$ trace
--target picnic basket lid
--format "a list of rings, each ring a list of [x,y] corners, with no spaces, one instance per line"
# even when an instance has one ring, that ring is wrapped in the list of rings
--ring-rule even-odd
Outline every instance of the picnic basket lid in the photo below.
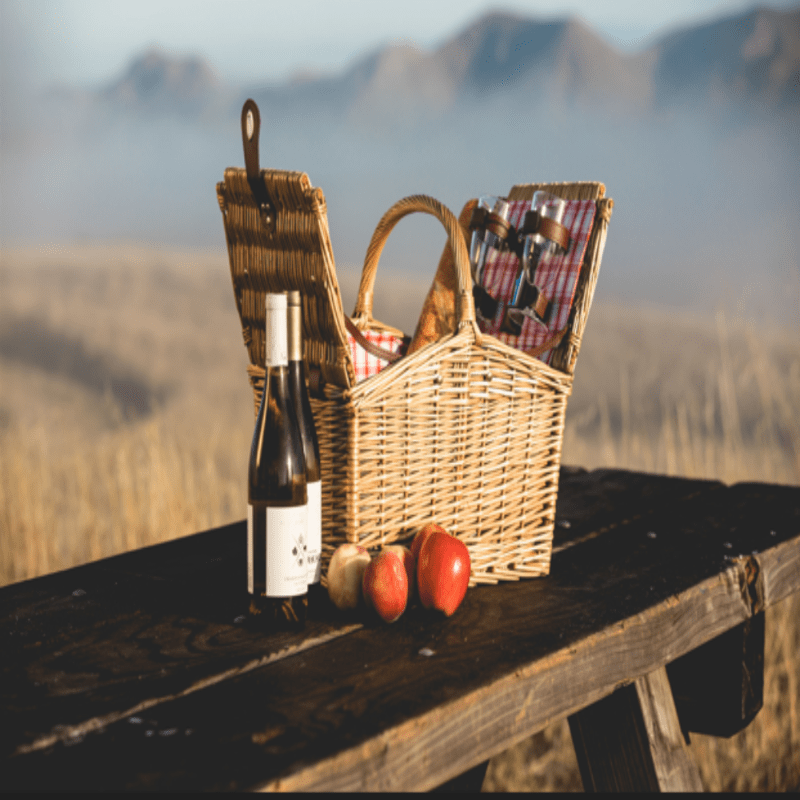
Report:
[[[579,181],[573,182],[531,183],[514,185],[508,195],[509,201],[532,200],[535,192],[544,191],[567,200],[595,200],[597,211],[584,255],[583,266],[579,273],[566,333],[554,350],[551,364],[555,369],[573,375],[585,327],[594,295],[607,234],[607,230],[614,204],[612,199],[605,197],[606,186],[601,182]]]
[[[260,123],[257,106],[249,100],[242,109],[242,128],[247,168],[226,168],[223,182],[217,184],[217,195],[223,218],[235,300],[251,365],[249,372],[254,389],[262,380],[265,351],[264,306],[266,293],[298,290],[302,293],[304,357],[308,366],[318,368],[322,382],[348,389],[356,383],[329,232],[326,204],[322,189],[313,187],[306,172],[259,169],[257,148]]]
[[[597,280],[614,200],[605,197],[605,185],[599,182],[577,182],[539,183],[516,184],[508,193],[508,201],[531,201],[536,191],[546,191],[567,200],[588,200],[596,203],[596,213],[584,254],[566,330],[553,350],[551,366],[566,374],[573,375],[583,332],[591,305]],[[422,314],[409,349],[409,354],[456,331],[457,324],[455,315],[456,271],[450,246],[445,246],[433,282],[423,305]],[[465,242],[470,240],[470,220],[479,200],[473,199],[465,204],[459,217],[459,222]]]

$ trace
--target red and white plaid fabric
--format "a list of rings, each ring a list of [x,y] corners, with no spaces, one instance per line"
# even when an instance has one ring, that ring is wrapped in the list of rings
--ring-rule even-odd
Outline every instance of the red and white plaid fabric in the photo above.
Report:
[[[553,304],[549,325],[544,325],[528,317],[524,318],[520,335],[514,336],[500,332],[500,326],[506,305],[511,301],[519,260],[515,254],[508,252],[501,254],[485,264],[482,280],[483,288],[498,301],[498,311],[494,320],[486,320],[478,313],[478,323],[481,330],[520,350],[531,351],[545,342],[566,326],[587,242],[592,228],[596,207],[595,202],[590,200],[567,200],[562,223],[570,231],[570,249],[566,255],[556,256],[549,254],[543,256],[537,268],[536,281],[540,289]],[[516,229],[520,226],[525,214],[531,207],[533,201],[511,201],[509,221]],[[538,357],[549,365],[553,353],[552,348]]]
[[[357,383],[376,374],[386,367],[390,362],[368,353],[355,339],[352,335],[348,334],[348,341],[351,351],[355,373]],[[405,343],[402,337],[383,332],[371,331],[360,331],[364,337],[371,343],[393,353],[399,352]]]

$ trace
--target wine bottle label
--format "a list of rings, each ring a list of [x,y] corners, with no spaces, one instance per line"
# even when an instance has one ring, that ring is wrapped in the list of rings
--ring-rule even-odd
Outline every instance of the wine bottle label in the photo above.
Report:
[[[289,507],[266,507],[266,535],[267,539],[266,572],[266,596],[282,597],[295,596],[305,594],[307,590],[307,531],[308,505]]]
[[[308,564],[308,583],[312,584],[320,582],[321,573],[321,481],[307,482],[308,506],[308,529],[307,542]]]
[[[308,577],[307,546],[308,506],[270,507],[262,503],[248,505],[248,590],[254,594],[263,594],[269,597],[293,597],[307,593]]]

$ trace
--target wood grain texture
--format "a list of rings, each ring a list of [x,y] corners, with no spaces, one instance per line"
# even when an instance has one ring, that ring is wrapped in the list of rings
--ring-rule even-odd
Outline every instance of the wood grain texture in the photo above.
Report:
[[[634,685],[644,721],[650,753],[653,760],[658,786],[661,791],[675,792],[680,791],[702,791],[702,786],[697,768],[687,754],[665,668],[663,667],[635,681]]]
[[[757,559],[760,566],[764,588],[764,606],[768,607],[800,591],[800,571],[797,566],[800,558],[800,540],[795,539],[777,544],[776,546],[760,554]]]
[[[657,520],[661,510],[713,491],[724,490],[724,485],[718,481],[678,478],[664,478],[625,470],[598,469],[591,472],[562,466],[553,548],[556,553],[587,540],[603,535],[609,531],[626,527],[647,517]]]
[[[462,774],[442,784],[431,791],[437,793],[459,793],[459,794],[480,792],[484,782],[489,763],[487,759]]]
[[[790,523],[800,503],[800,489],[785,493],[769,506],[757,530],[741,529],[740,518],[759,498],[712,484],[615,471],[562,473],[558,518],[571,524],[557,529],[562,544],[547,578],[471,589],[456,614],[446,620],[413,607],[391,627],[321,612],[306,634],[285,638],[239,629],[237,601],[225,597],[226,587],[234,592],[244,560],[244,533],[231,525],[224,541],[215,531],[170,544],[175,548],[128,556],[0,591],[0,643],[5,647],[0,697],[5,718],[1,781],[4,788],[154,789],[400,789],[437,787],[562,716],[567,716],[660,667],[751,617],[758,594],[748,582],[748,568],[772,548],[785,546],[781,570],[760,569],[761,595],[769,605],[771,574],[783,575],[798,551],[788,544],[800,534]],[[60,727],[126,710],[148,698],[157,701],[142,711],[90,729]],[[281,656],[245,672],[230,671],[271,654]],[[628,503],[641,511],[634,517],[614,512]],[[72,597],[77,573],[87,595]],[[95,591],[97,606],[86,600]]]
[[[0,589],[0,639],[4,656],[0,669],[0,699],[9,723],[0,734],[0,748],[22,753],[71,739],[163,702],[309,648],[362,626],[352,615],[338,615],[328,602],[318,603],[303,635],[265,633],[247,617],[245,523],[238,523]]]
[[[666,672],[662,667],[570,717],[569,722],[582,779],[587,791],[623,792],[646,791],[702,791],[698,770],[686,752]]]
[[[488,587],[472,591],[466,614],[440,623],[418,612],[393,627],[359,631],[311,652],[292,657],[149,709],[146,713],[25,756],[11,764],[14,785],[103,787],[146,788],[145,778],[160,788],[246,788],[265,783],[269,788],[349,790],[367,787],[377,789],[430,788],[464,771],[549,723],[603,696],[631,675],[648,671],[667,647],[690,648],[708,627],[692,625],[680,603],[670,604],[665,615],[644,612],[614,630],[581,637],[554,651],[549,637],[558,638],[545,624],[520,639],[513,631],[525,617],[509,597],[498,607]],[[561,594],[562,610],[544,607],[555,619],[550,622],[569,630],[569,618],[585,612],[578,629],[590,630],[603,602],[599,595],[593,608],[585,608],[585,600]],[[735,579],[702,585],[693,600],[717,609],[732,602],[739,618],[744,613]],[[709,622],[725,628],[729,619],[709,615]],[[418,655],[423,646],[435,652],[430,658]]]
[[[351,630],[359,621],[318,603],[304,635],[268,635],[249,626],[246,616],[244,523],[239,523],[0,589],[0,634],[4,655],[0,696],[12,719],[11,749],[24,751],[71,738],[174,698]],[[622,472],[598,472],[591,480],[584,471],[563,469],[557,534],[561,543],[626,525],[626,519],[614,524],[614,507],[628,508],[633,518],[711,487],[709,483],[657,478]]]

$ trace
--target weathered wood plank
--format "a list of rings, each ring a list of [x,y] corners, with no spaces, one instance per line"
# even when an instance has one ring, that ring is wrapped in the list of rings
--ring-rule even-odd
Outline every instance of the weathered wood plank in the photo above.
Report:
[[[392,629],[363,630],[322,647],[149,709],[132,723],[125,720],[12,760],[5,778],[14,786],[103,788],[109,786],[131,789],[155,786],[162,788],[246,788],[261,784],[271,788],[332,790],[432,788],[503,750],[549,723],[603,697],[617,684],[654,669],[671,649],[690,649],[709,627],[714,632],[746,614],[734,575],[704,583],[689,597],[641,613],[610,629],[581,638],[548,655],[530,658],[519,655],[541,653],[542,627],[514,644],[501,615],[512,625],[523,618],[508,600],[499,606],[489,596],[497,587],[483,587],[469,594],[468,613],[437,624],[419,615]],[[580,605],[564,601],[561,610],[543,602],[542,612],[553,615],[555,624],[567,625],[569,616],[580,614]],[[702,626],[686,607],[707,608]],[[600,597],[582,620],[591,629],[590,615],[602,605]],[[493,636],[479,621],[488,616],[497,631]],[[426,645],[436,654],[428,659],[418,654]]]
[[[800,505],[796,499],[799,489],[795,486],[754,483],[744,483],[731,486],[728,492],[735,509],[735,517],[728,526],[724,543],[730,558],[746,559],[750,556],[758,556],[757,562],[763,589],[758,588],[758,593],[764,593],[763,601],[770,606],[791,595],[800,591],[800,572],[796,568],[797,551],[800,546],[797,535],[800,530]]]
[[[68,765],[87,757],[94,763],[112,764],[122,786],[140,785],[129,763],[145,764],[157,785],[178,787],[199,779],[205,786],[227,787],[233,774],[239,787],[262,783],[258,775],[277,774],[265,784],[285,788],[426,788],[450,779],[544,725],[604,696],[620,683],[645,674],[748,617],[751,612],[743,562],[726,562],[717,532],[696,529],[693,521],[707,512],[722,526],[731,524],[725,509],[737,514],[728,497],[719,496],[713,510],[700,504],[659,514],[659,534],[652,539],[652,518],[617,531],[612,545],[597,537],[558,555],[552,575],[546,580],[470,590],[463,608],[450,620],[438,621],[416,611],[392,626],[359,631],[304,655],[295,656],[203,691],[203,697],[189,696],[150,709],[151,739],[164,730],[202,730],[224,758],[203,757],[203,748],[192,749],[159,770],[163,751],[143,742],[139,726],[121,722],[69,749]],[[688,566],[685,553],[669,541],[690,537],[695,548]],[[289,765],[298,742],[313,742],[299,764]],[[53,766],[67,749],[56,746],[48,756]],[[435,651],[430,659],[418,655],[423,646]],[[120,752],[128,753],[122,764],[113,755]],[[711,576],[698,582],[698,570]],[[238,769],[226,769],[232,758]]]
[[[702,786],[696,766],[686,752],[666,672],[663,667],[640,678],[633,684],[619,688],[611,695],[571,716],[569,722],[584,787],[587,791],[621,792],[648,791],[702,791]]]
[[[760,566],[764,588],[764,606],[768,607],[800,591],[800,571],[797,566],[800,555],[800,541],[796,538],[790,541],[782,542],[760,554],[757,559]]]
[[[650,754],[653,760],[658,786],[661,791],[675,792],[680,791],[702,791],[703,788],[696,765],[689,757],[686,750],[665,668],[663,667],[637,680],[634,685],[645,725]]]
[[[304,634],[267,635],[247,625],[245,582],[245,523],[238,523],[0,589],[0,642],[5,656],[0,671],[0,704],[13,711],[15,732],[23,734],[14,749],[41,747],[134,714],[143,713],[147,708],[354,630],[359,619],[338,613],[329,606],[316,606]],[[634,510],[639,517],[663,502],[673,502],[716,488],[718,484],[617,471],[598,471],[593,478],[583,471],[563,469],[558,510],[560,525],[556,533],[562,543],[626,525],[613,523],[615,506]]]
[[[561,470],[554,537],[554,552],[558,552],[581,542],[629,525],[670,506],[713,491],[724,489],[724,485],[717,481],[656,476],[624,470],[600,469],[589,472],[567,468]]]
[[[486,760],[473,767],[462,774],[448,781],[432,790],[435,793],[459,793],[459,794],[480,792],[488,769],[489,761]]]
[[[91,731],[59,736],[61,690],[57,679],[43,697],[33,736],[56,733],[54,743],[5,759],[2,781],[9,788],[370,788],[431,788],[453,778],[560,717],[566,716],[609,694],[615,687],[647,674],[748,618],[753,612],[753,594],[747,575],[754,558],[732,559],[725,543],[743,508],[729,491],[714,489],[661,508],[556,554],[549,578],[470,590],[458,613],[445,621],[413,609],[393,625],[365,628],[193,692],[153,705],[131,721],[123,718]],[[75,706],[118,707],[117,690],[125,696],[135,684],[135,675],[123,675],[118,684],[106,679],[98,691],[80,684]],[[9,747],[18,753],[27,706],[5,693],[2,703],[12,712]],[[739,532],[741,542],[761,551],[799,534],[788,527],[779,534]],[[178,673],[186,668],[186,655],[161,645],[172,640],[168,633],[150,657]],[[769,572],[761,569],[763,598],[769,598]],[[198,586],[208,595],[210,573]],[[168,591],[160,599],[171,616]],[[12,689],[26,690],[25,675]],[[215,653],[203,655],[216,669]],[[800,506],[800,490],[791,501]],[[21,646],[18,657],[31,657]]]
[[[247,618],[245,522],[228,526],[0,589],[0,640],[4,656],[0,669],[0,701],[16,731],[13,749],[23,752],[77,736],[156,705],[309,648],[362,627],[352,615],[337,614],[328,602],[317,603],[304,633],[266,634]]]

